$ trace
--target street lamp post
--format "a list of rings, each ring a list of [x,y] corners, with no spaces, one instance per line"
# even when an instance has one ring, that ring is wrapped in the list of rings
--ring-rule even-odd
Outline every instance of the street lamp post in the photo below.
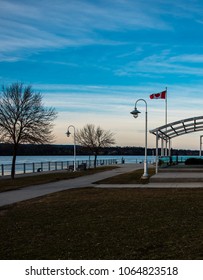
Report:
[[[75,173],[76,169],[76,146],[75,133],[75,127],[72,125],[68,126],[68,128],[66,134],[68,138],[71,134],[69,130],[71,128],[73,128],[74,130],[74,170],[73,170]]]
[[[145,117],[145,151],[144,168],[144,173],[142,177],[144,179],[148,179],[149,175],[148,174],[147,154],[147,102],[143,99],[138,99],[135,104],[135,109],[131,112],[130,113],[134,116],[132,117],[137,118],[139,113],[141,112],[139,111],[138,111],[136,106],[139,101],[143,101],[144,102],[146,106]]]

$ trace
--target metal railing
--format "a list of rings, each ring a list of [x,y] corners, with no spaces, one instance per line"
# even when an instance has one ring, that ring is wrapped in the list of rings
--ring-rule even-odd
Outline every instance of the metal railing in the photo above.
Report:
[[[40,172],[56,171],[63,170],[68,170],[72,169],[70,167],[74,165],[74,161],[58,161],[52,162],[48,161],[50,162],[43,162],[23,163],[17,163],[15,166],[15,174],[24,174]],[[0,167],[0,176],[11,175],[11,169],[12,165],[10,164],[1,164]],[[116,159],[100,159],[96,161],[96,166],[101,166],[112,165],[117,163]],[[80,167],[80,166],[85,164],[87,168],[91,168],[94,167],[94,160],[82,160],[80,161],[76,161],[76,168]]]
[[[140,164],[144,163],[144,159],[136,159],[134,162],[134,163],[139,164]],[[156,159],[150,159],[152,160],[147,160],[147,163],[150,164],[155,164],[156,163]]]

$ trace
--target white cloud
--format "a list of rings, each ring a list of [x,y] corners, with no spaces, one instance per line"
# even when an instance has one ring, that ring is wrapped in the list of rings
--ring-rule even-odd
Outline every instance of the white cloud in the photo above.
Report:
[[[157,74],[160,78],[164,74],[171,74],[188,75],[203,76],[203,69],[201,63],[203,63],[203,55],[195,54],[184,54],[175,56],[171,55],[170,50],[162,50],[159,55],[155,54],[151,55],[135,60],[137,61],[132,61],[128,63],[122,67],[114,71],[115,75],[122,76],[129,76],[146,75],[150,77],[157,77]]]
[[[176,56],[170,58],[169,61],[174,62],[181,62],[186,63],[184,62],[195,63],[203,63],[203,55],[201,54],[185,54]]]
[[[22,58],[18,56],[9,56],[5,55],[2,53],[0,53],[0,62],[16,62],[22,60]]]
[[[150,1],[134,0],[117,1],[111,0],[98,1],[78,0],[57,0],[59,1],[50,0],[32,1],[0,0],[0,38],[1,42],[0,47],[1,52],[6,52],[21,51],[27,49],[31,52],[36,49],[39,50],[47,48],[52,49],[73,46],[80,46],[98,44],[112,44],[116,43],[121,44],[117,39],[112,40],[110,36],[108,36],[108,32],[122,32],[123,34],[127,31],[144,30],[173,30],[173,23],[164,16],[169,15],[172,17],[190,17],[192,12],[193,17],[201,14],[201,8],[190,1],[180,1],[173,3],[170,1],[161,1],[157,0],[153,1],[153,6]],[[103,31],[107,31],[104,36]]]
[[[7,52],[16,50],[27,49],[60,48],[70,46],[98,44],[111,44],[114,42],[107,37],[102,35],[99,31],[122,31],[139,28],[144,29],[168,29],[168,25],[164,21],[159,18],[155,12],[151,13],[147,10],[145,10],[142,1],[136,3],[133,1],[118,2],[112,1],[97,3],[90,1],[48,1],[44,0],[31,2],[24,1],[6,1],[0,0],[1,7],[0,14],[0,29],[1,51]]]

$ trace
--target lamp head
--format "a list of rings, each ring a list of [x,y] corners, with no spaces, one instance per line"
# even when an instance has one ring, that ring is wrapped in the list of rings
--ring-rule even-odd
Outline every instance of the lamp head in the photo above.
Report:
[[[134,118],[137,118],[139,113],[140,113],[142,112],[138,111],[136,107],[135,108],[132,112],[129,112],[132,114]]]
[[[69,137],[71,134],[69,130],[66,132],[67,137]]]

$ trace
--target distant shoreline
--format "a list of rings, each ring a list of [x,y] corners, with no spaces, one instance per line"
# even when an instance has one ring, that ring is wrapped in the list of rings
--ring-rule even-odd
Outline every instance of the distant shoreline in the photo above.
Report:
[[[48,145],[47,144],[41,145],[25,144],[21,144],[18,151],[17,155],[20,156],[54,156],[54,155],[58,156],[62,156],[73,155],[73,145],[60,145],[56,144]],[[115,147],[102,148],[100,155],[107,156],[144,156],[144,147],[126,146],[127,147],[113,146]],[[172,150],[172,155],[189,156],[199,156],[199,150],[174,149],[173,149]],[[5,144],[1,143],[0,146],[0,156],[12,156],[13,153],[12,148],[12,144]],[[77,145],[77,155],[84,156],[90,156],[94,155],[90,151],[83,147]],[[148,155],[151,156],[155,155],[155,148],[148,148]],[[160,155],[160,148],[159,153]]]

